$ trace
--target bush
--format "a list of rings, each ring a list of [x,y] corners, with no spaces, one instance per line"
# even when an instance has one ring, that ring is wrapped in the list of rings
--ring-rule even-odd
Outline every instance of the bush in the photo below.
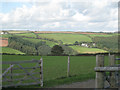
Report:
[[[63,55],[64,50],[63,49],[61,46],[57,45],[56,45],[52,47],[51,52],[52,55],[59,55],[57,56]]]

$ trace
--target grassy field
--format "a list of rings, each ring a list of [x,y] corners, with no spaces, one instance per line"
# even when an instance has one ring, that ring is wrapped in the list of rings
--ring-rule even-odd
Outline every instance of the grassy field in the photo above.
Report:
[[[33,37],[37,38],[35,37],[37,36],[33,33],[22,33],[20,34],[16,34],[14,35],[20,36]]]
[[[0,53],[4,53],[13,54],[25,54],[22,52],[8,47],[0,47],[0,49],[2,49],[0,52]]]
[[[11,37],[12,35],[11,34],[7,34],[1,35],[0,33],[0,37],[7,38]]]
[[[111,34],[101,35],[97,34],[88,35],[91,37],[109,37],[114,35],[118,35],[116,34]]]
[[[7,31],[12,34],[23,33],[28,33],[32,31],[26,31],[22,30],[24,31],[20,30],[22,31],[18,30],[9,30],[11,31]]]
[[[90,48],[78,46],[69,46],[79,53],[103,53],[108,52],[101,49],[94,48]]]
[[[24,39],[34,43],[37,43],[41,41],[45,41],[48,46],[53,47],[55,45],[59,45],[56,43],[51,41],[38,39],[26,38],[24,38]]]
[[[70,77],[66,77],[67,75],[67,56],[43,56],[43,66],[44,74],[43,72],[44,80],[44,87],[49,87],[62,84],[75,82],[78,81],[83,81],[88,79],[92,79],[96,77],[95,76],[94,68],[96,65],[96,57],[94,56],[70,56]],[[35,59],[40,60],[41,57],[39,56],[25,56],[9,55],[3,55],[2,57],[2,61],[15,61],[30,60]],[[23,67],[31,67],[36,65],[33,63],[31,64],[22,64]],[[22,72],[23,74],[23,71],[18,70],[14,70],[13,73],[18,73]],[[107,66],[108,62],[107,64],[108,60],[107,62],[108,57],[105,57],[105,63]],[[8,65],[4,65],[1,67],[5,68],[9,66],[10,65],[6,66]],[[28,86],[31,87],[40,87],[40,85],[35,85],[37,86]],[[20,77],[12,77],[15,78],[22,78],[22,76],[18,76]],[[39,77],[39,74],[35,74],[36,77]],[[39,72],[39,69],[38,69],[34,72]],[[30,82],[29,80],[26,82]],[[13,83],[18,83],[16,82],[15,82]],[[9,83],[11,83],[10,81]],[[4,82],[3,84],[5,84]]]
[[[92,42],[91,38],[90,38],[85,35],[83,35],[79,34],[81,35],[77,34],[61,34],[57,33],[55,34],[37,34],[41,37],[48,38],[57,40],[61,40],[64,44],[72,44],[76,42],[74,41],[80,41],[78,42],[83,41],[88,42]]]

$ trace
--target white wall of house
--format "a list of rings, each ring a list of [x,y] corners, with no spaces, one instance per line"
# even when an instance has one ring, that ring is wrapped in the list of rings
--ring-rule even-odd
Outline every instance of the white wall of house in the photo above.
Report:
[[[9,34],[6,32],[1,32],[0,34]]]
[[[88,47],[88,45],[84,43],[82,43],[81,46],[86,47]]]
[[[4,34],[4,32],[1,32],[1,34]]]

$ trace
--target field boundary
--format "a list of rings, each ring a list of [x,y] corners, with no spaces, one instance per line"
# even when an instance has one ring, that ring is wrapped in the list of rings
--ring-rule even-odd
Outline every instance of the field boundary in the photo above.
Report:
[[[11,65],[7,68],[3,68],[3,70],[5,70],[2,74],[2,82],[9,82],[12,84],[5,84],[4,86],[4,83],[2,87],[6,88],[7,87],[15,87],[20,86],[33,85],[40,84],[41,87],[43,87],[43,60],[42,58],[39,60],[33,60],[29,61],[31,60],[27,61],[17,61],[7,62],[3,61],[2,64],[4,64]],[[27,63],[35,63],[37,64],[33,67],[24,67],[20,64],[24,64]],[[25,72],[23,73],[24,72],[20,73],[13,73],[13,70],[21,70]],[[35,82],[26,83],[22,83],[23,81],[27,81],[25,80],[34,80]],[[33,75],[36,74],[40,74],[39,77],[40,78],[37,78],[34,76]],[[23,77],[21,78],[15,78],[14,80],[14,76],[22,76],[23,74]],[[35,71],[37,68],[41,69],[40,70],[40,72],[32,72]],[[16,66],[19,68],[14,68],[14,66]],[[30,71],[27,70],[29,69]],[[29,76],[31,77],[28,77]],[[14,83],[15,82],[17,83]]]
[[[117,65],[116,63],[116,60],[119,60],[120,60],[118,57],[118,59],[115,59],[115,56],[113,55],[109,55],[109,66],[105,67],[104,64],[104,55],[97,55],[96,58],[96,67],[94,68],[96,73],[96,88],[116,88],[120,87],[120,66],[119,61]],[[106,84],[107,81],[107,86]],[[107,72],[109,73],[106,73]]]

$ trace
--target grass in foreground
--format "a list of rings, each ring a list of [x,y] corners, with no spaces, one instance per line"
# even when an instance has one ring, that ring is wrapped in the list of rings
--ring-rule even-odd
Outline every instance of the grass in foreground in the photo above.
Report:
[[[71,56],[70,59],[70,77],[67,78],[66,75],[67,77],[67,56],[43,56],[43,62],[44,68],[43,66],[44,74],[43,72],[44,80],[44,87],[49,87],[62,84],[75,82],[78,81],[83,81],[88,79],[92,79],[96,77],[95,76],[94,68],[96,65],[96,59],[95,61],[96,57],[94,56]],[[2,57],[2,61],[13,61],[30,60],[35,59],[40,60],[41,57],[39,56],[26,56],[10,55],[3,55]],[[35,64],[24,64],[21,66],[26,67],[26,66],[29,67],[35,66]],[[23,74],[23,71],[16,70],[16,72],[14,69],[14,73],[18,73],[22,72]],[[40,87],[40,85],[35,85],[33,86],[27,86],[30,87]],[[4,65],[3,64],[3,68],[10,66],[8,65],[9,66]],[[105,60],[107,64],[107,58],[109,57],[105,57]],[[38,77],[41,75],[37,74],[34,76]],[[13,77],[16,78],[23,78],[21,77]],[[38,70],[35,72],[39,72],[39,68]],[[30,82],[29,80],[26,82]]]

